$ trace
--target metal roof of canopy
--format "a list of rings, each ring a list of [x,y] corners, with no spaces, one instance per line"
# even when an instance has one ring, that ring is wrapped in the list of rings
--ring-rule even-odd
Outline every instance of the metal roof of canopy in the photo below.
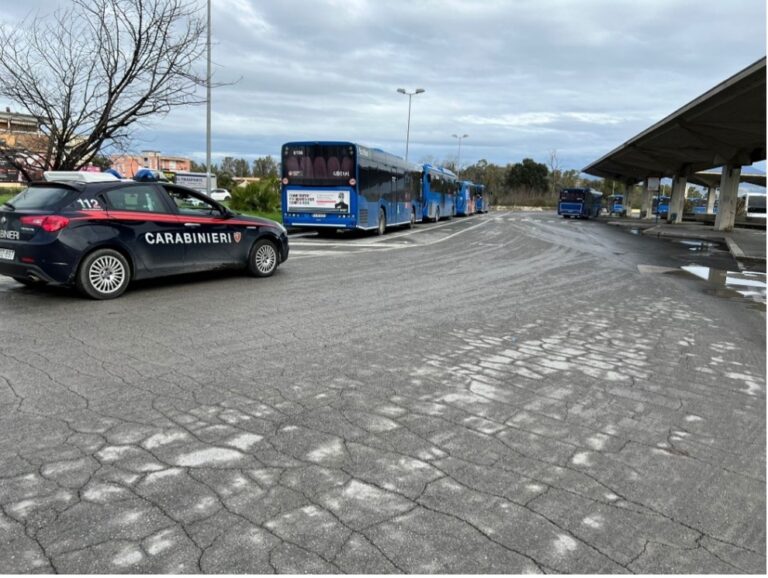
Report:
[[[633,184],[644,180],[648,177],[671,177],[677,174],[691,174],[729,163],[748,165],[766,158],[766,58],[764,57],[692,101],[583,169],[585,173]]]

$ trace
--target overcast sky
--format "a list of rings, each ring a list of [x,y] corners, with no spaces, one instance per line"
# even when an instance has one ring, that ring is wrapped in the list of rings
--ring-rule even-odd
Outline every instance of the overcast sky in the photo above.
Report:
[[[352,140],[404,156],[408,101],[396,88],[427,90],[412,98],[410,160],[456,160],[458,142],[451,134],[469,134],[462,144],[462,166],[484,159],[502,165],[529,157],[544,163],[550,150],[557,150],[561,166],[578,170],[766,54],[766,9],[765,0],[319,0],[213,0],[214,81],[234,84],[213,90],[213,159],[228,156],[249,158],[279,154],[281,144],[291,140]],[[205,158],[205,106],[179,110],[137,132],[136,150],[155,149],[201,160]],[[0,18],[14,21],[32,9],[52,10],[57,3],[53,0],[6,3]]]

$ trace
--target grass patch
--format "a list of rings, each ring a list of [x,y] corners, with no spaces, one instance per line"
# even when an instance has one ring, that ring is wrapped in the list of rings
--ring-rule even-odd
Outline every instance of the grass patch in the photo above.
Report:
[[[266,211],[244,210],[236,210],[231,207],[231,201],[227,201],[222,203],[233,211],[240,214],[251,216],[260,217],[272,220],[282,224],[282,213],[280,210],[276,211]]]

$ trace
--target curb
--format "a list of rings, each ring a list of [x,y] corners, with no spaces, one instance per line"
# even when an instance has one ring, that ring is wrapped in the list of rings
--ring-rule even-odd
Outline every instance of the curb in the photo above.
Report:
[[[759,257],[751,256],[746,255],[733,238],[729,236],[725,236],[725,241],[727,245],[730,252],[735,259],[741,261],[764,262],[767,260],[763,257]]]

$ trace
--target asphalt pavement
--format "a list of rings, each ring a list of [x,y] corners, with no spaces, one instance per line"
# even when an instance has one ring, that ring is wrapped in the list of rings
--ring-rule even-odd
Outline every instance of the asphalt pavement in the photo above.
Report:
[[[762,573],[766,572],[765,297],[720,290],[680,268],[684,266],[739,271],[727,248],[650,238],[596,222],[558,219],[555,215],[498,212],[374,236],[292,237],[290,258],[271,279],[254,279],[238,274],[212,274],[141,283],[115,301],[93,302],[61,289],[32,290],[0,278],[0,573],[243,573]]]

